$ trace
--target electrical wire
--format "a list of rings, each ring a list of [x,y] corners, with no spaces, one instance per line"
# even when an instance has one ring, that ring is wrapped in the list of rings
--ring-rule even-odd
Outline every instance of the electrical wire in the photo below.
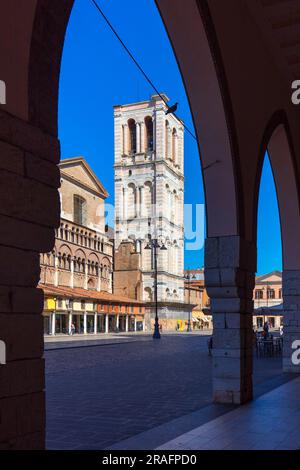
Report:
[[[166,105],[168,109],[170,108],[167,102],[161,93],[160,93],[155,85],[143,69],[139,63],[135,58],[122,39],[118,33],[100,7],[96,0],[90,0],[111,30],[118,40],[126,52],[139,70],[146,80],[156,93]],[[195,136],[192,132],[178,116],[174,113],[172,113],[181,123],[188,133],[196,140],[197,140]]]

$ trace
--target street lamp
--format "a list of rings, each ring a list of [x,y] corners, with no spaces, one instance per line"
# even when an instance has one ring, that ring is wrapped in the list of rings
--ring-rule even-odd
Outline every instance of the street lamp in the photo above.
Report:
[[[190,306],[190,290],[191,280],[194,279],[192,280],[196,279],[195,275],[191,275],[190,270],[188,270],[184,277],[185,280],[187,280],[188,285],[189,303]],[[191,332],[192,331],[191,326],[191,311],[189,308],[189,316],[188,321],[187,332]]]
[[[154,328],[153,339],[160,339],[161,337],[159,329],[158,308],[158,284],[157,277],[158,279],[157,258],[157,250],[158,248],[163,251],[167,250],[167,248],[164,243],[160,244],[156,238],[151,238],[151,236],[149,236],[149,240],[147,244],[144,249],[149,250],[153,253],[154,273],[154,291],[155,313],[155,323]]]

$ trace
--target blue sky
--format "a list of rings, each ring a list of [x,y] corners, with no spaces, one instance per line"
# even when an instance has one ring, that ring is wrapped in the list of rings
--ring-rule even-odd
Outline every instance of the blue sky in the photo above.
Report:
[[[59,132],[62,148],[62,158],[83,155],[96,173],[110,194],[109,202],[113,203],[114,190],[113,183],[113,105],[148,99],[153,91],[132,62],[90,1],[91,0],[76,0],[67,30],[63,56],[60,81],[59,110]],[[98,0],[99,4],[131,51],[159,90],[166,93],[172,102],[179,101],[178,114],[193,131],[193,126],[190,111],[179,71],[165,30],[153,0],[130,0],[126,2],[122,0]],[[270,167],[266,163],[262,179],[264,191],[260,194],[259,225],[261,231],[258,241],[259,245],[258,268],[260,273],[275,269],[281,269],[280,237],[276,198]],[[195,140],[186,132],[185,137],[185,203],[204,204],[204,197],[198,150]],[[185,268],[203,266],[203,249],[198,251],[185,251]]]

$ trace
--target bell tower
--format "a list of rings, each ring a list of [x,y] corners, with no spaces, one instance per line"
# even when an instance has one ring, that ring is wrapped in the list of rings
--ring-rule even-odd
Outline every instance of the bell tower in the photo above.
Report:
[[[184,230],[183,222],[184,202],[184,129],[181,121],[172,114],[166,114],[168,97],[162,94],[164,100],[158,95],[152,95],[149,101],[114,106],[115,155],[115,246],[117,250],[122,242],[131,241],[135,246],[135,253],[139,253],[139,266],[141,277],[139,292],[140,299],[148,303],[150,307],[154,299],[154,270],[153,249],[149,249],[149,240],[156,239],[158,243],[157,258],[157,297],[159,304],[161,323],[167,323],[163,320],[173,320],[174,326],[184,309]],[[123,265],[123,277],[126,269]]]

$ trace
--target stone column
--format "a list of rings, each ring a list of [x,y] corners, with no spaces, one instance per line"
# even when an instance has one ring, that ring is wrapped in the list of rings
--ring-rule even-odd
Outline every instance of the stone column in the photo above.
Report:
[[[145,151],[145,124],[143,120],[140,124],[141,134],[141,143],[140,141],[141,152],[144,153]]]
[[[129,327],[128,329],[129,324],[128,326],[129,320],[129,318],[127,314],[126,316],[125,328],[125,332],[128,332]]]
[[[124,124],[124,154],[127,155],[128,153],[128,125],[126,124]]]
[[[117,314],[116,317],[116,327],[118,331],[119,328],[119,314]]]
[[[279,315],[275,317],[275,329],[279,329],[280,327],[280,317]]]
[[[141,149],[141,145],[140,132],[140,124],[138,123],[136,123],[136,153],[140,153]]]
[[[73,313],[69,312],[68,321],[68,333],[71,334],[72,317],[72,314]]]
[[[253,303],[252,298],[255,281],[256,261],[256,246],[238,236],[209,237],[205,244],[205,281],[208,295],[211,299],[211,305],[214,326],[213,337],[213,398],[215,402],[222,403],[242,404],[252,399],[252,366],[253,348],[252,341],[253,337],[252,322]]]
[[[167,129],[168,136],[167,149],[167,153],[166,157],[168,158],[172,158],[172,130],[169,126]]]
[[[123,206],[122,215],[122,219],[125,220],[127,219],[127,189],[125,188],[123,188]]]
[[[135,191],[135,217],[139,217],[140,213],[140,193],[139,188],[140,187],[136,186]]]
[[[109,333],[109,316],[107,313],[105,316],[105,333]]]
[[[55,334],[55,329],[56,315],[54,311],[51,316],[51,335],[54,336]]]
[[[137,321],[135,316],[134,321],[134,330],[136,333],[137,329]]]
[[[145,332],[145,317],[143,320],[143,332]]]
[[[176,132],[175,136],[174,145],[174,164],[178,164],[178,136]]]
[[[85,311],[84,316],[84,333],[86,336],[87,332],[87,315]]]
[[[100,292],[101,290],[101,272],[100,265],[98,271],[97,287],[97,291]]]
[[[87,264],[88,263],[84,262],[84,289],[86,289],[87,291],[88,285],[88,277],[87,268]]]
[[[97,334],[97,323],[98,317],[96,312],[94,315],[94,334]]]
[[[156,151],[156,118],[155,114],[152,118],[153,124],[153,150]]]
[[[74,260],[75,259],[71,258],[71,268],[70,283],[70,287],[73,288],[74,288]]]
[[[55,260],[55,267],[54,284],[56,286],[58,286],[59,277],[58,264],[58,257],[55,255],[54,254]]]
[[[296,373],[300,373],[300,362],[299,364],[300,355],[295,351],[300,347],[296,345],[300,340],[300,270],[284,270],[282,279],[283,303],[283,313],[284,317],[283,322],[284,327],[283,344],[283,368],[284,372]]]

